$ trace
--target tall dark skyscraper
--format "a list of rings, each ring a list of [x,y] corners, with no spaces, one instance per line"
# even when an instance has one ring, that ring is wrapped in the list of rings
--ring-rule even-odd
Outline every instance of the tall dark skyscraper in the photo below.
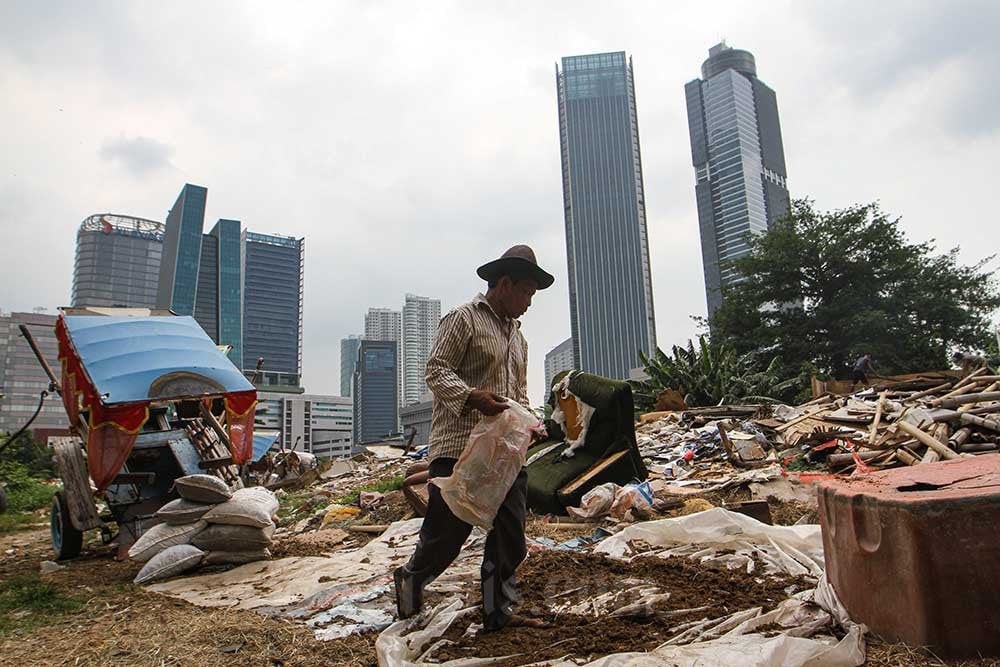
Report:
[[[179,315],[194,315],[205,209],[207,197],[207,189],[201,186],[185,184],[166,219],[156,307],[162,309],[170,309]]]
[[[651,355],[656,344],[641,160],[632,64],[623,51],[562,58],[562,68],[556,67],[573,350],[574,368],[613,378],[628,379],[630,370],[640,365],[639,350]]]
[[[244,231],[243,237],[244,312],[243,317],[243,369],[248,373],[252,372],[259,357],[264,357],[263,375],[259,378],[258,387],[264,389],[299,386],[302,366],[302,335],[303,309],[304,239]]]
[[[398,430],[398,344],[394,341],[362,340],[359,349],[354,382],[354,444],[361,444],[381,441]]]
[[[238,364],[242,362],[242,328],[241,221],[220,219],[208,234],[204,234],[202,238],[194,317],[215,342],[234,347],[228,356]]]
[[[685,85],[692,156],[696,179],[696,193],[709,317],[722,305],[722,290],[738,277],[724,264],[748,254],[750,235],[764,233],[789,211],[789,195],[786,182],[786,169],[775,92],[757,78],[755,60],[751,53],[729,47],[723,42],[709,49],[709,57],[702,65],[702,77]]]
[[[158,284],[164,233],[164,224],[158,222],[127,216],[108,213],[89,216],[80,226],[77,236],[71,303],[76,307],[121,307],[152,308],[156,306]]]

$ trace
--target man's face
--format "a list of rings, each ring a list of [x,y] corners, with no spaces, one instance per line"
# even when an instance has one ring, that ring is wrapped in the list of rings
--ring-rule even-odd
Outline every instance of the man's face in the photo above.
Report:
[[[499,287],[501,299],[509,317],[518,318],[524,314],[531,305],[532,298],[537,290],[537,283],[532,280],[522,280],[515,283],[509,276],[505,276],[500,279]]]

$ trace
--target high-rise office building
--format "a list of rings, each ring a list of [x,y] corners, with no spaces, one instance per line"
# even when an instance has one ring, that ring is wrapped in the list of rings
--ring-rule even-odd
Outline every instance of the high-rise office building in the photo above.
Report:
[[[108,213],[88,216],[81,224],[77,234],[71,301],[73,307],[112,307],[155,308],[164,236],[164,224],[130,216]]]
[[[427,392],[425,377],[427,361],[436,336],[441,316],[441,307],[440,300],[406,294],[402,314],[402,339],[403,395],[402,406],[420,402],[421,396]]]
[[[748,254],[751,235],[764,233],[789,211],[786,169],[775,92],[757,78],[755,60],[751,53],[729,47],[723,42],[709,49],[709,57],[702,65],[702,78],[690,81],[685,87],[692,157],[695,172],[697,201],[708,311],[710,318],[722,304],[724,288],[738,278],[733,269],[725,264]]]
[[[554,377],[559,373],[565,370],[574,370],[574,364],[572,339],[567,339],[548,352],[545,356],[544,362],[545,372],[545,382],[546,400],[551,389]]]
[[[194,315],[197,291],[204,218],[208,190],[201,186],[185,184],[166,218],[156,306],[161,309],[170,309],[180,315]]]
[[[346,397],[352,396],[352,388],[354,375],[356,368],[358,356],[358,352],[363,336],[357,335],[353,335],[341,340],[340,377],[341,396]]]
[[[401,329],[401,313],[388,308],[370,308],[365,316],[365,338],[369,340],[394,341],[397,345],[396,357],[397,361],[397,396],[401,402],[404,392],[402,366],[403,352]]]
[[[302,361],[303,290],[305,242],[303,238],[261,234],[244,230],[242,247],[243,293],[243,369],[247,375],[253,374],[258,358],[263,358],[263,370],[258,376],[257,386],[263,390],[297,389],[300,384]]]
[[[355,374],[353,403],[354,409],[354,444],[359,445],[381,441],[398,430],[399,417],[397,343],[390,340],[363,340],[360,345],[357,367]]]
[[[623,51],[562,58],[562,68],[556,67],[572,336],[575,368],[613,378],[624,379],[640,362],[639,352],[651,353],[655,348],[655,328],[649,260],[644,193],[632,64]]]
[[[229,356],[238,366],[242,361],[242,301],[241,256],[241,226],[239,221],[220,219],[208,234],[202,236],[194,317],[216,344],[233,346]]]
[[[42,391],[49,388],[49,378],[20,332],[19,325],[26,325],[42,353],[48,361],[58,380],[61,375],[61,366],[58,361],[58,343],[54,329],[57,317],[49,314],[16,312],[8,314],[0,314],[0,432],[13,433],[26,424],[38,406]],[[67,435],[69,431],[69,421],[58,394],[52,391],[43,401],[40,413],[30,427],[36,439],[44,442],[49,435]]]

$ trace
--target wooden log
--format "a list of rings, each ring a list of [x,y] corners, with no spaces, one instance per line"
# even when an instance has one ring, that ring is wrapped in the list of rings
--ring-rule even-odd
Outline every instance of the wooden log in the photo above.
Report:
[[[985,452],[996,451],[1000,446],[998,443],[992,442],[987,442],[985,443],[970,443],[964,444],[959,447],[959,451],[965,453]]]
[[[941,423],[933,426],[933,434],[936,439],[947,447],[948,441],[948,434],[949,430],[947,424]],[[932,463],[940,461],[942,457],[938,451],[928,448],[923,457],[920,463]]]
[[[905,447],[901,447],[895,451],[896,457],[905,464],[912,466],[920,463],[921,459],[916,456]]]
[[[913,394],[903,399],[906,401],[911,401],[928,396],[936,394],[941,391],[953,386],[953,382],[948,382]]]
[[[981,392],[975,393],[932,401],[932,405],[942,407],[948,409],[954,409],[962,405],[969,403],[975,403],[1000,400],[1000,392],[993,391],[991,392]]]
[[[876,441],[886,399],[887,392],[883,391],[879,397],[877,405],[874,419],[872,423],[869,439],[869,447],[874,447]]]
[[[1000,432],[1000,421],[988,419],[967,413],[963,413],[960,419],[962,423],[970,424],[991,430]]]
[[[953,434],[949,440],[949,446],[954,449],[960,448],[968,439],[972,433],[972,428],[967,426],[962,428],[961,428]]]
[[[388,525],[355,525],[347,527],[349,531],[365,533],[381,534],[388,529]]]
[[[960,458],[959,454],[953,451],[933,437],[924,431],[906,422],[900,422],[896,424],[899,429],[907,433],[931,449],[938,452],[942,458],[950,460]],[[973,417],[969,414],[968,417]]]

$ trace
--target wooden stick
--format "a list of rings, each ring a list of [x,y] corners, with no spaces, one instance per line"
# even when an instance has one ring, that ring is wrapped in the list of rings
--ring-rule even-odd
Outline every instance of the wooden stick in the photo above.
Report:
[[[934,427],[934,437],[945,446],[947,446],[948,440],[948,429],[947,424],[936,424]],[[928,448],[923,457],[920,463],[931,463],[940,461],[942,457],[940,453],[936,450]]]
[[[953,409],[965,404],[1000,400],[1000,392],[994,391],[990,392],[981,392],[948,398],[938,399],[930,403],[937,408],[939,406],[948,409]]]
[[[356,525],[347,527],[349,531],[365,533],[381,534],[387,530],[388,525]]]
[[[978,452],[986,452],[995,451],[999,448],[997,443],[971,443],[962,445],[958,450],[964,453],[967,452],[973,453]]]
[[[985,368],[975,371],[967,376],[958,383],[952,391],[937,399],[930,401],[932,405],[941,400],[965,394],[972,390],[971,388],[976,386],[976,376],[981,375],[981,371],[985,372]]]
[[[896,450],[896,457],[905,464],[911,466],[919,464],[921,460],[904,447],[901,447]]]
[[[801,415],[775,428],[776,431],[783,432],[792,426],[824,412],[830,408],[823,406],[814,411]]]
[[[972,428],[967,426],[960,429],[953,434],[949,440],[949,446],[955,449],[960,448],[968,439],[972,433]]]
[[[963,413],[961,416],[961,422],[967,424],[971,424],[992,430],[1000,432],[1000,421],[988,419],[967,413]]]
[[[978,401],[966,403],[958,408],[958,412],[962,413],[972,410]],[[994,382],[985,388],[982,393],[987,394],[994,392],[1000,387],[1000,382]]]
[[[938,393],[938,392],[952,387],[954,383],[948,382],[932,388],[918,392],[907,397],[903,400],[910,401],[921,398]]]
[[[871,428],[869,439],[869,447],[874,447],[877,438],[879,425],[882,417],[884,405],[886,400],[887,392],[884,390],[879,397],[875,415]]]
[[[960,458],[959,454],[956,453],[927,433],[916,427],[906,422],[898,422],[897,427],[912,436],[929,448],[938,452],[942,458],[950,460]],[[969,414],[968,417],[975,418]]]

